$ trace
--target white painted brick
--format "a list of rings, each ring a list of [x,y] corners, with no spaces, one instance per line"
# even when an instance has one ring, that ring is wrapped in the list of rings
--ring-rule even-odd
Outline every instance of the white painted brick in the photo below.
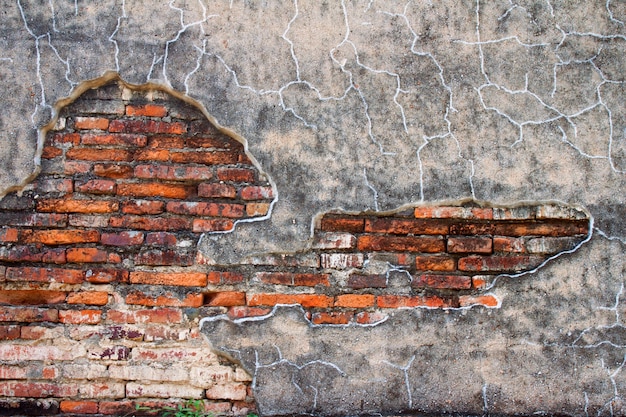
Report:
[[[211,387],[206,390],[206,396],[208,399],[223,400],[245,400],[246,396],[247,389],[246,385],[242,384],[230,384],[226,385],[215,385]]]
[[[356,237],[349,233],[323,233],[318,235],[313,243],[313,249],[348,249],[356,247]]]
[[[224,384],[234,379],[234,373],[231,367],[215,365],[214,366],[202,367],[195,367],[190,370],[190,383],[196,387],[207,388],[219,384]]]
[[[107,378],[108,374],[106,365],[94,364],[69,364],[63,366],[62,370],[62,374],[65,378],[74,379],[88,379]]]
[[[325,253],[320,255],[321,267],[325,269],[336,269],[359,268],[363,266],[364,259],[363,254],[346,254],[342,253],[328,254]]]
[[[150,397],[163,398],[177,397],[180,398],[202,398],[205,390],[187,385],[165,384],[147,384],[131,383],[133,382],[126,384],[126,394],[128,398]]]
[[[170,382],[181,381],[186,381],[189,377],[189,372],[184,368],[178,367],[158,368],[147,366],[123,366],[111,365],[109,368],[109,376],[111,379],[134,380],[159,381],[166,381]]]

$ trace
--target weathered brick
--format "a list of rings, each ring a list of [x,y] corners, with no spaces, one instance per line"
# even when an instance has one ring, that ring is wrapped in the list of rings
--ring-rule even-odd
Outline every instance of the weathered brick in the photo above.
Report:
[[[0,396],[9,397],[24,397],[35,398],[58,397],[75,397],[78,393],[78,384],[49,383],[47,382],[29,382],[7,381],[0,381]]]
[[[198,185],[198,196],[208,198],[226,198],[231,199],[235,198],[237,194],[237,189],[233,186],[228,184],[218,183],[202,183]]]
[[[78,357],[84,355],[84,348],[77,345],[72,345],[64,347],[60,347],[48,345],[37,346],[27,345],[18,345],[2,344],[0,347],[0,360],[7,361],[63,361],[74,360]]]
[[[157,367],[153,367],[146,365],[141,366],[117,365],[111,365],[109,368],[109,378],[123,380],[136,380],[164,382],[174,382],[178,381],[183,382],[187,382],[190,376],[188,370],[183,367],[172,366],[165,369]]]
[[[92,399],[103,398],[125,398],[125,384],[121,383],[107,382],[93,382],[88,384],[82,383],[79,386],[79,397],[82,398]]]
[[[107,415],[113,415],[117,416],[126,415],[131,415],[136,412],[136,403],[132,401],[100,401],[98,410],[100,414]]]
[[[46,199],[37,201],[37,210],[41,212],[64,213],[109,213],[118,211],[119,207],[119,203],[115,201],[95,200],[61,199]]]
[[[18,230],[14,228],[9,228],[3,227],[5,228],[0,229],[0,243],[10,243],[17,242],[18,240]]]
[[[164,347],[137,347],[132,349],[132,355],[131,359],[136,362],[139,361],[164,362],[189,363],[197,364],[205,362],[211,362],[216,359],[216,355],[209,349],[204,348],[178,347],[174,348]]]
[[[200,166],[170,165],[140,165],[136,166],[134,171],[135,177],[145,179],[155,179],[168,180],[183,181],[194,180],[192,181],[208,180],[212,178],[213,174],[211,168]]]
[[[89,359],[111,360],[115,360],[124,361],[130,358],[130,348],[123,346],[117,346],[99,347],[91,348],[87,353]]]
[[[349,324],[353,317],[353,312],[337,311],[332,311],[330,312],[316,312],[312,314],[311,321],[314,324],[323,324],[340,325],[344,325]]]
[[[67,214],[47,213],[34,213],[34,214],[22,212],[0,212],[0,223],[4,226],[38,227],[66,227],[68,218]]]
[[[217,384],[226,384],[235,380],[235,374],[230,366],[216,365],[212,365],[205,367],[191,367],[189,374],[189,382],[194,386],[202,388],[209,388]]]
[[[354,274],[350,275],[346,281],[346,286],[350,288],[356,289],[369,288],[385,288],[387,285],[387,277],[384,275],[364,275]]]
[[[33,307],[6,307],[0,306],[0,322],[58,322],[58,310],[54,309],[39,308]]]
[[[272,254],[255,255],[244,258],[240,262],[240,264],[247,265],[262,265],[288,267],[300,267],[319,268],[319,257],[314,253],[295,254],[287,253],[274,253]]]
[[[459,275],[445,275],[424,274],[413,277],[411,285],[415,288],[424,288],[422,287],[441,289],[469,289],[472,285],[471,277]]]
[[[66,258],[68,263],[105,263],[110,261],[109,254],[108,252],[97,248],[71,248],[66,250]]]
[[[17,325],[0,325],[0,341],[14,340],[20,338],[21,327]]]
[[[45,251],[36,248],[31,246],[23,246],[18,246],[8,247],[4,246],[0,247],[0,260],[10,262],[42,262]]]
[[[462,271],[500,272],[519,272],[524,270],[531,269],[539,265],[545,259],[539,256],[517,255],[515,256],[473,256],[460,258],[458,262],[458,268]]]
[[[125,270],[107,269],[88,269],[85,273],[85,277],[87,282],[95,284],[103,284],[116,282],[123,283],[128,282],[129,272]]]
[[[129,162],[133,160],[133,152],[122,149],[110,149],[88,148],[72,148],[66,152],[66,158],[70,160],[89,161],[98,161],[96,162],[104,161],[125,162]]]
[[[129,246],[140,245],[144,242],[144,233],[137,231],[122,231],[124,232],[112,233],[102,233],[100,237],[100,242],[105,245],[114,246],[121,246],[125,247]]]
[[[362,254],[336,253],[328,254],[330,253],[324,253],[320,255],[320,263],[322,268],[327,269],[339,269],[339,270],[351,268],[361,268],[364,262],[364,258]]]
[[[116,185],[115,181],[109,180],[90,180],[86,181],[75,181],[75,192],[103,195],[101,194],[114,194],[116,190]]]
[[[126,105],[125,112],[127,116],[152,117],[165,117],[167,114],[167,110],[164,106],[160,105],[152,104],[145,104],[143,105]]]
[[[123,146],[134,146],[141,147],[147,145],[147,137],[144,135],[122,134],[83,134],[81,137],[81,143],[85,145]]]
[[[59,322],[67,324],[97,324],[101,322],[102,318],[102,310],[60,310],[59,313]]]
[[[73,183],[71,179],[65,178],[39,178],[34,184],[34,186],[39,192],[50,193],[58,192],[61,193],[71,193],[73,190]],[[30,200],[33,204],[34,207],[34,201]]]
[[[63,154],[63,150],[59,148],[52,146],[45,146],[42,150],[41,158],[44,159],[53,159],[62,155]]]
[[[525,242],[523,238],[518,238],[502,236],[494,236],[493,241],[493,248],[495,252],[502,252],[521,253],[525,252]]]
[[[147,245],[160,246],[176,246],[178,242],[178,235],[173,233],[165,232],[151,232],[146,235],[145,242]]]
[[[136,229],[154,231],[162,231],[183,230],[192,228],[192,223],[190,219],[181,217],[169,217],[165,218],[157,217],[148,217],[128,215],[121,217],[111,217],[109,221],[109,226],[116,228]]]
[[[212,284],[235,284],[240,283],[244,281],[244,276],[240,273],[235,272],[219,271],[212,271],[208,273],[208,282]]]
[[[546,236],[555,237],[566,236],[583,235],[588,233],[588,223],[585,221],[547,221],[543,222],[515,222],[499,223],[495,225],[495,233],[499,235],[510,236]]]
[[[51,143],[58,144],[67,144],[78,145],[80,142],[80,133],[56,133],[51,136]],[[50,138],[50,136],[47,137]]]
[[[209,202],[169,202],[166,206],[166,211],[176,214],[200,216],[238,218],[243,217],[244,210],[244,206],[240,204],[217,203]]]
[[[495,230],[495,223],[463,222],[456,223],[450,224],[450,235],[493,235]]]
[[[35,200],[30,192],[27,192],[20,196],[14,193],[9,194],[0,199],[0,210],[23,211],[31,211],[35,206],[36,201]]]
[[[175,151],[171,152],[171,161],[177,163],[189,163],[211,165],[215,165],[220,164],[224,165],[237,163],[238,159],[238,153],[229,151],[217,150],[212,150],[210,151]]]
[[[167,308],[154,308],[156,309],[144,310],[125,311],[117,310],[109,310],[107,313],[107,320],[116,323],[127,323],[131,324],[138,323],[181,323],[183,318],[182,313],[179,309]]]
[[[74,127],[77,129],[88,130],[92,129],[105,130],[109,127],[109,119],[104,118],[100,117],[74,117]]]
[[[191,196],[194,191],[192,187],[186,185],[155,183],[124,183],[117,186],[117,194],[122,196],[143,197],[159,197],[185,199]]]
[[[204,294],[204,305],[215,307],[216,306],[224,307],[241,306],[246,305],[246,292],[230,291],[222,291],[220,292],[213,292]]]
[[[194,264],[195,258],[195,250],[173,249],[142,249],[140,253],[135,256],[134,259],[136,265],[167,266],[190,266]]]
[[[570,237],[542,237],[540,238],[530,238],[526,243],[526,249],[528,253],[535,254],[553,254],[572,249],[582,240]]]
[[[316,233],[314,241],[312,247],[315,249],[351,249],[356,247],[356,236],[349,233],[338,233],[329,232],[325,233]]]
[[[416,207],[414,210],[414,214],[415,218],[421,218],[425,219],[428,218],[449,219],[453,218],[462,219],[483,219],[488,220],[493,218],[493,212],[491,208],[468,207],[442,206],[428,206],[424,207]]]
[[[417,271],[454,271],[456,268],[456,263],[455,259],[447,255],[423,255],[415,257],[415,263]]]
[[[366,219],[365,224],[365,232],[376,233],[383,233],[403,235],[409,234],[420,235],[444,235],[448,234],[448,225],[439,221],[419,220],[392,218],[380,217],[382,218]]]
[[[130,165],[116,164],[95,164],[93,167],[94,174],[98,176],[103,177],[117,179],[121,179],[128,178],[132,177],[133,173],[133,169]]]
[[[176,134],[181,134],[187,132],[187,126],[180,122],[167,122],[151,120],[112,120],[108,129],[110,132],[139,133],[153,133]]]
[[[223,231],[227,231],[232,230],[234,226],[234,222],[229,219],[193,219],[193,225],[192,230],[197,233],[208,232]]]
[[[129,201],[124,201],[122,204],[122,212],[126,214],[133,214],[137,215],[150,214],[159,214],[165,211],[165,203],[161,201],[144,200],[134,199]]]
[[[98,413],[98,403],[94,401],[81,401],[69,400],[65,400],[60,402],[60,408],[61,412],[65,413],[84,414],[94,414]]]
[[[203,389],[194,387],[188,385],[170,384],[158,383],[160,384],[141,384],[132,382],[126,383],[126,396],[129,398],[150,397],[163,398],[170,398],[174,397],[179,398],[201,398],[205,394]]]
[[[180,149],[185,148],[185,138],[180,136],[170,136],[168,135],[164,136],[160,136],[154,135],[149,138],[147,147],[151,148],[174,149]]]
[[[247,203],[245,207],[246,207],[246,212],[247,216],[251,217],[260,216],[264,216],[268,214],[271,206],[271,204],[267,203]]]
[[[417,307],[438,308],[445,308],[456,307],[451,301],[437,296],[415,296],[393,295],[382,295],[377,297],[377,306],[381,308],[413,308]]]
[[[51,268],[27,267],[9,267],[6,271],[6,278],[8,281],[41,282],[55,282],[69,284],[75,284],[82,283],[84,279],[84,271],[75,269]]]
[[[476,237],[464,236],[458,237],[449,237],[447,243],[447,251],[450,253],[469,253],[490,254],[493,250],[493,245],[492,238],[480,236]]]
[[[218,180],[227,182],[250,183],[254,182],[256,178],[256,174],[254,170],[245,168],[233,168],[221,167],[217,169],[217,174]]]
[[[101,305],[106,305],[108,302],[108,298],[109,294],[105,291],[82,291],[80,292],[73,292],[68,294],[66,301],[69,304]]]
[[[274,199],[274,193],[272,188],[268,186],[248,186],[241,189],[241,198],[245,200],[253,200]]]
[[[134,153],[134,161],[166,162],[170,161],[171,154],[169,150],[163,149],[137,149]]]
[[[359,312],[356,316],[356,322],[359,324],[366,325],[379,323],[384,321],[388,319],[388,315],[381,312]]]
[[[270,308],[249,307],[245,306],[234,306],[229,308],[228,313],[227,312],[229,318],[234,319],[249,317],[255,317],[267,315],[273,310]]]
[[[198,272],[188,272],[168,273],[154,272],[135,271],[130,273],[130,284],[137,284],[160,285],[183,286],[199,286],[204,287],[207,283],[207,274]]]
[[[57,378],[59,373],[57,368],[49,366],[35,365],[18,366],[0,365],[0,380],[32,379],[53,379]]]
[[[363,235],[358,237],[357,242],[357,248],[361,251],[389,251],[412,252],[435,253],[445,251],[445,242],[442,237],[426,236],[415,237],[413,236],[398,236],[376,235]]]
[[[45,327],[37,325],[22,326],[20,334],[20,338],[26,340],[57,340],[65,336],[65,332],[64,326],[46,327],[51,323],[44,323]]]
[[[472,295],[464,295],[459,297],[459,301],[460,307],[468,307],[474,305],[482,305],[486,307],[497,307],[501,304],[497,297],[491,294],[487,294],[485,295],[480,295],[476,296]]]
[[[374,306],[375,300],[375,296],[371,294],[344,294],[336,296],[334,304],[335,307],[348,308],[365,308]]]
[[[103,228],[108,226],[109,218],[107,215],[100,215],[78,214],[70,214],[68,218],[68,222],[70,226],[80,227],[95,228]]]
[[[79,243],[95,243],[99,241],[99,232],[95,230],[74,230],[67,229],[63,230],[38,230],[34,231],[24,238],[25,243],[41,243],[47,245],[61,245]]]
[[[299,304],[307,308],[325,308],[332,307],[333,303],[333,298],[329,296],[320,294],[247,294],[247,304],[250,306],[273,306],[279,304]]]
[[[195,293],[187,294],[184,296],[179,296],[168,293],[156,296],[145,294],[139,291],[135,291],[128,294],[125,299],[126,303],[130,305],[138,305],[154,307],[156,306],[169,307],[199,307],[203,305],[204,297],[202,293]]]
[[[206,397],[210,399],[223,400],[244,400],[246,397],[246,385],[242,384],[230,384],[226,385],[214,385],[206,389]]]
[[[318,285],[329,286],[329,274],[298,273],[276,272],[259,272],[254,275],[254,280],[262,283],[282,285],[297,286],[314,286]]]
[[[65,175],[69,175],[86,174],[90,173],[93,167],[93,164],[89,162],[79,161],[66,160],[63,165],[63,172]]]
[[[34,305],[57,304],[64,302],[67,294],[65,291],[41,290],[29,289],[31,290],[0,290],[0,304],[17,305]]]

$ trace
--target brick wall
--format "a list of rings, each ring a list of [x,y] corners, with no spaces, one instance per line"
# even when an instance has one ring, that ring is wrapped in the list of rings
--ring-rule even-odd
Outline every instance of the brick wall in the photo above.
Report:
[[[238,220],[268,216],[275,191],[246,155],[243,145],[217,130],[197,109],[160,91],[133,91],[116,83],[87,92],[66,108],[46,138],[42,155],[42,170],[36,181],[20,193],[8,194],[0,203],[0,338],[0,415],[123,414],[133,410],[136,403],[157,406],[194,398],[202,398],[208,411],[242,414],[254,409],[249,374],[213,353],[198,332],[200,318],[226,313],[232,318],[270,314],[276,304],[301,304],[314,325],[370,324],[382,320],[396,308],[428,308],[497,307],[501,302],[489,290],[497,276],[532,270],[556,254],[576,247],[589,233],[589,218],[579,210],[552,204],[506,208],[482,207],[476,204],[413,208],[386,215],[327,213],[317,219],[310,250],[302,253],[254,255],[233,266],[206,260],[195,248],[202,233],[233,231]]]

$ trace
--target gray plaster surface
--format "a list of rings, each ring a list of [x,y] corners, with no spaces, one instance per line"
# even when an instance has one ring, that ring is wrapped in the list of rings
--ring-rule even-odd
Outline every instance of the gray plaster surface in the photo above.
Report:
[[[155,83],[196,100],[218,123],[245,140],[250,153],[275,186],[277,197],[270,216],[261,222],[238,224],[233,234],[205,235],[200,250],[217,264],[235,263],[250,253],[299,250],[308,247],[314,216],[330,210],[385,211],[404,205],[473,199],[498,204],[551,200],[584,208],[591,214],[595,226],[592,241],[525,278],[500,280],[495,288],[504,300],[499,310],[403,311],[376,328],[311,328],[290,308],[262,322],[234,326],[219,321],[207,335],[216,345],[244,351],[243,365],[257,373],[256,397],[264,414],[306,411],[319,413],[414,410],[520,413],[620,414],[624,388],[622,370],[626,353],[621,312],[626,236],[626,108],[624,104],[626,5],[621,1],[490,0],[408,1],[166,1],[114,0],[98,1],[6,1],[0,11],[0,140],[0,183],[5,191],[26,184],[38,166],[38,130],[55,117],[57,101],[76,93],[82,84],[112,71],[131,84]],[[267,329],[279,332],[296,332],[309,349],[297,348],[295,354]],[[256,350],[260,359],[249,359]]]

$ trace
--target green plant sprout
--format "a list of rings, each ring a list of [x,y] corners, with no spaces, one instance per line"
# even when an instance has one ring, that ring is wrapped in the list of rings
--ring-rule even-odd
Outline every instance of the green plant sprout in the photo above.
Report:
[[[191,399],[182,404],[178,404],[176,407],[170,406],[164,406],[160,408],[155,408],[143,406],[136,404],[136,411],[144,411],[157,414],[163,417],[215,417],[211,412],[204,412],[204,405],[202,400],[195,400]],[[248,413],[246,417],[258,417],[258,415],[254,413]]]

